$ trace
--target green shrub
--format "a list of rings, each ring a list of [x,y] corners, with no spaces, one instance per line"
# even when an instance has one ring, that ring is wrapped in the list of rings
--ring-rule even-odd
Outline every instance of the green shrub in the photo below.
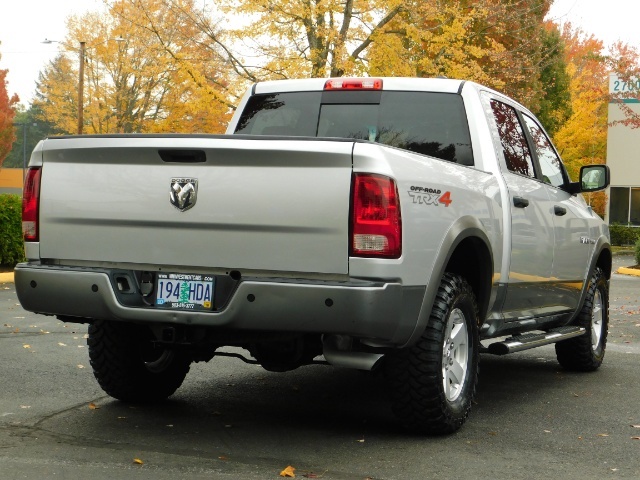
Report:
[[[12,267],[19,262],[24,260],[24,249],[22,236],[21,203],[21,196],[8,194],[0,194],[0,265],[6,265]]]
[[[625,225],[613,224],[610,227],[611,244],[620,246],[625,245],[635,245],[638,240],[640,240],[640,228],[636,227],[630,227]]]
[[[637,240],[635,244],[635,257],[636,265],[640,265],[640,240]]]

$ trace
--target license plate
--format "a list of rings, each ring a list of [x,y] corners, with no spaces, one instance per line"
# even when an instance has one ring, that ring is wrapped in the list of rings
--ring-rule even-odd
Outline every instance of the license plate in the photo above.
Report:
[[[173,309],[198,310],[211,310],[213,303],[215,281],[214,277],[210,275],[166,273],[158,273],[156,281],[156,298],[155,303],[157,307]]]

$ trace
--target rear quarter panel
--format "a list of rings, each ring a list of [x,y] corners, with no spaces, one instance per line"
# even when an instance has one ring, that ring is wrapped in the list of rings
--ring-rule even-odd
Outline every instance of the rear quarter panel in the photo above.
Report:
[[[435,264],[440,255],[445,255],[451,246],[448,232],[470,216],[481,225],[491,245],[494,267],[494,276],[500,272],[502,257],[502,215],[500,187],[495,175],[449,162],[393,148],[358,142],[354,148],[354,172],[367,172],[388,175],[396,180],[401,204],[403,243],[403,252],[401,258],[394,260],[380,260],[364,258],[350,258],[350,273],[351,277],[400,278],[405,285],[428,285],[431,280],[438,282],[440,278],[432,278]]]

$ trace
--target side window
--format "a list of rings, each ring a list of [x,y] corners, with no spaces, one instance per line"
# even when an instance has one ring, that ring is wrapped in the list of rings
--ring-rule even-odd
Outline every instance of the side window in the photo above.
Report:
[[[506,164],[509,171],[522,175],[530,177],[535,177],[535,172],[533,164],[533,159],[526,138],[524,131],[520,123],[516,112],[514,108],[506,104],[495,100],[491,100],[491,105],[496,122],[505,157]]]
[[[467,117],[461,95],[426,92],[383,92],[379,122],[378,142],[468,166],[474,165],[471,141]]]
[[[540,126],[536,122],[535,120],[526,115],[523,115],[528,130],[533,141],[544,182],[555,187],[561,187],[565,182],[562,164],[551,143]]]

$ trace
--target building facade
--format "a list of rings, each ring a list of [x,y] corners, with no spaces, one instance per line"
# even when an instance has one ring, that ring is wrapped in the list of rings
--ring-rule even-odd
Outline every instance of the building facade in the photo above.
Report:
[[[640,116],[640,81],[629,83],[622,80],[615,74],[611,74],[609,81],[609,93],[615,95],[634,94],[632,98],[621,98],[622,106],[616,101],[610,101],[608,109],[607,163],[611,171],[611,182],[608,194],[609,198],[606,217],[609,224],[619,224],[635,226],[640,226],[640,129],[622,125],[610,126],[613,121],[625,119],[625,107]]]

